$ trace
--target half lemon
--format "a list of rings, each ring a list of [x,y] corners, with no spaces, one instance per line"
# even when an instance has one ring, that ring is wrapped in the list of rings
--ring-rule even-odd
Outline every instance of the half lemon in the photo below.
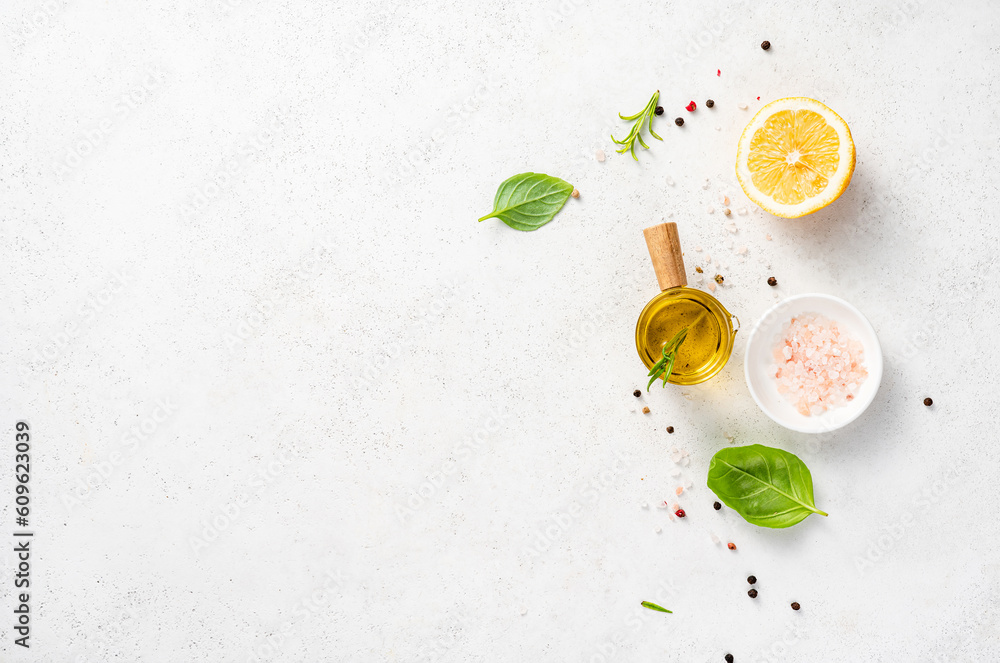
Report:
[[[786,218],[797,218],[826,207],[840,196],[848,186],[855,168],[855,147],[848,125],[837,113],[816,100],[802,97],[777,99],[761,108],[743,131],[739,144],[736,167],[737,177],[746,195],[759,206],[773,215]]]

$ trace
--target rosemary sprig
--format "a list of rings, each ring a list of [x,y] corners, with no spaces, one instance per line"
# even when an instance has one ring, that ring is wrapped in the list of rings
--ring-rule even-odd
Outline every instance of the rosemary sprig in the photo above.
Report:
[[[655,380],[662,378],[664,389],[671,374],[676,358],[676,354],[680,346],[685,340],[689,327],[685,327],[678,332],[662,349],[662,358],[652,368],[648,374],[651,377],[647,386],[647,391]]]
[[[634,151],[634,147],[636,139],[646,150],[650,147],[642,140],[641,133],[644,121],[650,135],[661,141],[663,139],[653,131],[651,125],[652,117],[654,114],[660,92],[657,90],[651,98],[649,102],[643,110],[636,114],[628,117],[619,114],[620,118],[626,121],[635,121],[630,132],[625,139],[620,141],[611,136],[612,139],[616,144],[624,146],[616,152],[623,153],[627,150],[630,151],[634,159],[638,161]]]
[[[641,604],[642,606],[652,610],[673,614],[671,610],[666,609],[654,603],[647,601],[642,601]]]

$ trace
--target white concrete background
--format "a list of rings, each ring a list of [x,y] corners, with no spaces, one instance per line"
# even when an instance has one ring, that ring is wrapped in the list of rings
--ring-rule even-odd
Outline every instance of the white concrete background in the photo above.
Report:
[[[0,317],[4,435],[1,537],[11,537],[13,422],[25,418],[33,429],[34,629],[29,653],[12,645],[12,544],[3,543],[3,661],[721,661],[728,651],[739,661],[978,661],[998,658],[998,321],[997,251],[1000,6],[990,2],[689,2],[317,3],[245,0],[151,4],[29,0],[2,4],[0,121],[4,314]],[[632,342],[635,318],[656,288],[640,229],[667,218],[679,222],[692,276],[698,244],[727,267],[719,297],[748,327],[779,296],[818,290],[845,297],[870,316],[888,355],[883,387],[869,413],[847,429],[817,439],[781,430],[756,409],[742,380],[743,333],[723,374],[700,388],[656,390],[638,404],[630,392],[646,382]],[[754,109],[773,98],[816,96],[849,121],[859,151],[854,181],[838,203],[802,221],[777,220],[755,209],[737,219],[745,262],[726,246],[718,195],[747,204],[732,175],[737,138]],[[716,513],[704,481],[710,455],[729,443],[773,444],[800,454],[813,470],[818,503],[831,514],[780,532],[754,528],[727,510]],[[495,221],[479,224],[501,180],[527,169],[562,176],[583,193],[538,233],[518,233]],[[615,114],[638,111],[657,87],[668,113],[656,123],[665,140],[633,160],[613,153],[608,133],[628,130]],[[691,452],[683,523],[641,503],[673,498],[673,444]],[[673,616],[638,609],[643,598],[666,604]],[[748,573],[759,578],[760,598],[746,597]],[[711,532],[740,546],[736,554],[712,543]]]

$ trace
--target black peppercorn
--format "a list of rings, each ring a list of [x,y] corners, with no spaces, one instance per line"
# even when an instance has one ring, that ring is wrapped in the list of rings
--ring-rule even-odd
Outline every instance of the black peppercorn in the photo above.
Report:
[[[932,405],[933,404],[933,400],[928,397],[923,400],[923,404],[928,407]]]
[[[684,122],[684,118],[679,117],[674,120],[674,121],[677,126],[683,126]]]
[[[791,608],[794,610],[798,611],[800,608],[800,604],[797,602],[792,602],[791,604]]]
[[[727,653],[724,658],[724,660],[728,663],[732,663],[734,662],[734,658],[732,654]]]
[[[668,426],[666,429],[666,431],[670,434],[672,434],[674,431],[674,427],[672,426]]]
[[[637,390],[634,390],[633,394],[636,398],[640,397],[642,392],[638,389],[635,389]]]
[[[777,281],[775,277],[771,276],[767,280],[768,285],[773,287],[777,285]]]
[[[755,576],[754,575],[750,575],[747,579],[748,583],[752,585],[756,584],[757,580]]]
[[[758,595],[758,593],[756,589],[750,589],[748,592],[748,596],[755,599]]]
[[[714,102],[712,99],[708,99],[705,103],[706,107],[710,108],[714,107]]]
[[[721,503],[717,501],[715,501],[713,505],[714,509],[716,510],[720,510],[722,507]]]
[[[766,51],[767,49],[768,51],[771,45],[769,41],[766,40],[761,43],[761,48]]]
[[[663,107],[661,106],[657,106],[654,111],[657,116],[663,115],[664,111]]]

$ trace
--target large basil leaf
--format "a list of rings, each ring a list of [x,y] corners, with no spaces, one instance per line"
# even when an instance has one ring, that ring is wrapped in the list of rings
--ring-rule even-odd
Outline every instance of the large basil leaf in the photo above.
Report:
[[[516,175],[503,182],[496,193],[493,212],[479,219],[479,221],[494,217],[498,218],[512,228],[523,231],[535,230],[549,222],[561,209],[572,193],[574,187],[564,180],[543,174],[529,172]]]
[[[747,446],[722,449],[712,457],[708,474],[708,486],[722,501],[749,522],[762,527],[783,528],[794,525],[813,513],[829,515],[815,507],[811,474],[805,464],[794,454],[778,449],[755,444]]]

